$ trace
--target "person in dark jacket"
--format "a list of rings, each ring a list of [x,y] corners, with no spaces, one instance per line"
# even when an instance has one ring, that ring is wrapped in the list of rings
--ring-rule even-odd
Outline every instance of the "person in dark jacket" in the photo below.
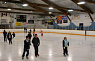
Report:
[[[26,29],[26,34],[27,32],[27,27]]]
[[[15,33],[13,32],[12,36],[13,34],[13,39],[15,37]]]
[[[38,46],[40,45],[40,41],[38,37],[37,38],[37,34],[35,34],[35,36],[32,41],[35,51],[35,55],[36,57],[39,56],[38,51]]]
[[[32,36],[30,32],[28,32],[29,42],[30,40],[30,46],[31,44],[31,38]]]
[[[33,30],[35,33],[35,28]]]
[[[67,41],[67,37],[64,37],[64,40],[62,41],[63,45],[62,43],[63,46],[63,49],[64,53],[63,53],[65,57],[67,55],[68,57],[68,51],[69,41]],[[65,56],[65,54],[66,54],[66,55]]]
[[[30,29],[30,34],[31,32],[31,27]]]
[[[26,28],[24,26],[24,33],[26,33]]]
[[[24,48],[23,52],[22,59],[24,59],[25,53],[26,52],[27,52],[26,57],[28,59],[29,52],[30,46],[29,38],[30,37],[26,36],[26,40],[24,40]]]
[[[7,33],[4,29],[3,36],[4,34],[4,43],[6,41],[7,43],[6,35],[7,37]]]
[[[9,46],[11,42],[12,45],[12,36],[10,30],[7,36],[8,41],[9,39]]]

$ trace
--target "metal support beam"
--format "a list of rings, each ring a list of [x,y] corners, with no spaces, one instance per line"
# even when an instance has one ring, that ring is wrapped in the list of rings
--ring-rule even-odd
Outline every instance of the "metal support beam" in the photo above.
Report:
[[[92,22],[94,21],[90,13],[87,14],[89,15]]]
[[[83,5],[77,5],[86,11],[88,13],[94,14],[93,13],[89,8],[88,8]],[[70,0],[72,1],[76,4],[80,1],[77,0]]]
[[[60,6],[58,6],[55,4],[47,0],[41,0],[44,2],[50,5],[51,6],[52,6],[63,13],[65,13],[71,23],[71,20],[68,15],[72,15],[71,14],[64,10],[63,9],[59,9]]]

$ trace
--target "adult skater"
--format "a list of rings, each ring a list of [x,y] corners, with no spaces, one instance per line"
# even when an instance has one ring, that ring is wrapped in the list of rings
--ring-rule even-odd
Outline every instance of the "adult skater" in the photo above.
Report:
[[[15,33],[13,32],[12,36],[13,34],[13,39],[15,37]]]
[[[38,46],[40,45],[40,41],[38,37],[37,38],[37,34],[35,34],[35,36],[32,41],[35,51],[35,57],[39,56],[38,51]]]
[[[12,45],[12,36],[10,30],[7,36],[7,37],[9,41],[9,46],[11,42]]]
[[[30,34],[31,32],[31,27],[30,29]]]
[[[31,38],[32,36],[30,32],[28,32],[29,42],[30,40],[30,46],[31,44]]]
[[[68,57],[68,51],[69,41],[67,41],[67,37],[64,37],[64,39],[62,43],[63,43],[63,47],[64,53],[63,53],[65,57],[67,55]],[[65,56],[65,54],[66,54],[66,55]]]
[[[26,29],[26,34],[27,32],[27,27]]]
[[[29,58],[28,56],[29,54],[30,45],[29,38],[27,35],[26,38],[24,41],[24,48],[23,52],[22,59],[24,59],[25,53],[26,52],[27,52],[26,57],[28,60]]]
[[[24,26],[24,34],[26,32],[26,28]]]
[[[7,32],[4,30],[3,34],[4,38],[4,43],[6,41],[7,43],[6,35],[7,37]]]

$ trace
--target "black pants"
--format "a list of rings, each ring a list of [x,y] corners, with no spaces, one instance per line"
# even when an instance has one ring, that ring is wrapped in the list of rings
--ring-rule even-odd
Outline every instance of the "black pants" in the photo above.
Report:
[[[6,41],[7,43],[7,40],[5,36],[4,37],[4,43]]]
[[[64,53],[63,52],[64,56],[66,53],[68,56],[68,50],[66,46],[65,49],[63,47]]]
[[[9,40],[9,45],[11,43],[12,45],[12,39],[11,38],[7,39]]]
[[[38,46],[34,46],[35,52],[35,56],[38,55]]]
[[[25,49],[24,49],[22,57],[24,57],[25,56],[25,52],[27,52],[26,56],[28,56],[29,54],[29,50]]]

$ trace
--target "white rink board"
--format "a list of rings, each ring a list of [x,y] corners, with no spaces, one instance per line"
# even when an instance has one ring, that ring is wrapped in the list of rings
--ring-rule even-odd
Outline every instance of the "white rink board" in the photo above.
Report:
[[[35,30],[40,32],[42,30],[44,32],[55,32],[62,33],[66,33],[79,34],[85,34],[85,31],[75,30],[64,30],[52,29],[35,29]],[[8,33],[10,31],[13,32],[17,32],[24,31],[24,29],[5,29]],[[95,35],[95,31],[87,31],[87,35]],[[3,32],[4,30],[4,29],[0,29],[0,32]],[[30,29],[27,29],[28,32]],[[34,30],[32,29],[31,29],[32,31]]]

